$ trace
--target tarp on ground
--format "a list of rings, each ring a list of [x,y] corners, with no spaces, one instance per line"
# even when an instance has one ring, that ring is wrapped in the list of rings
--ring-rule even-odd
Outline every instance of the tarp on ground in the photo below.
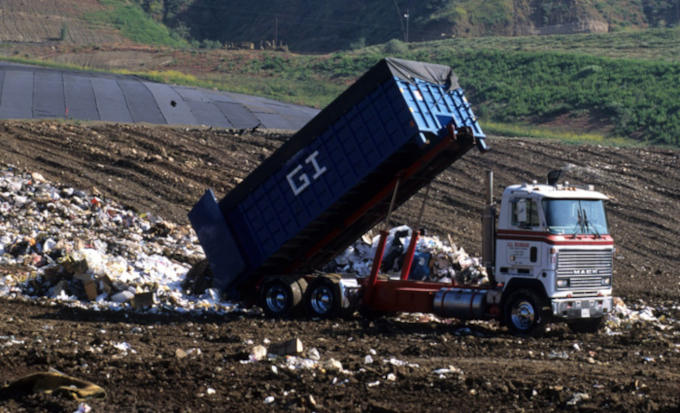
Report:
[[[143,122],[157,124],[208,126],[242,129],[250,128],[298,130],[317,114],[318,110],[302,106],[284,103],[264,98],[198,88],[170,85],[146,81],[136,77],[80,71],[72,71],[44,68],[0,62],[0,119],[61,118],[123,122]]]

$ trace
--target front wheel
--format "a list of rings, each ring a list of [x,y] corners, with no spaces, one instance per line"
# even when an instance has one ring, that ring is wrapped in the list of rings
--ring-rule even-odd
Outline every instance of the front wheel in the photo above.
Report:
[[[543,309],[543,301],[533,290],[525,289],[520,289],[513,292],[508,296],[504,309],[504,319],[505,323],[511,332],[515,334],[535,336],[541,336],[545,330],[546,318]]]

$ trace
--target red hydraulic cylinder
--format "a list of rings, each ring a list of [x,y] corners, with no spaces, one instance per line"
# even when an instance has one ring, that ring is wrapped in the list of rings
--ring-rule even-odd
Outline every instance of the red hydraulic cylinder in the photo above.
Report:
[[[374,258],[370,275],[368,282],[365,286],[363,298],[364,303],[367,304],[371,301],[373,288],[377,283],[377,279],[379,271],[381,266],[384,253],[386,245],[387,235],[388,237],[388,231],[384,230],[380,232],[380,236],[379,241],[377,248]]]
[[[420,231],[414,231],[411,238],[402,266],[401,280],[406,280],[408,279],[413,261],[416,245],[420,235]]]

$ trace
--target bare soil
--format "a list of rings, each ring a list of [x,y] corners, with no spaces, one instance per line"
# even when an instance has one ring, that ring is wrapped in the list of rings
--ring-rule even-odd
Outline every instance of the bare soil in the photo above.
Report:
[[[101,43],[112,43],[125,41],[115,27],[98,24],[94,25],[87,14],[103,10],[106,8],[96,0],[3,0],[0,15],[0,41],[18,45],[53,44],[70,44],[91,45]]]
[[[105,387],[107,398],[87,401],[94,411],[261,411],[265,410],[332,411],[558,411],[679,411],[680,403],[680,331],[662,331],[655,323],[638,323],[616,335],[571,333],[564,325],[554,325],[543,339],[513,337],[494,323],[437,322],[414,316],[328,320],[268,320],[255,313],[235,314],[226,317],[180,314],[159,316],[133,312],[94,312],[35,302],[3,301],[0,316],[0,337],[13,337],[23,344],[0,344],[0,369],[4,383],[30,372],[54,368]],[[485,169],[496,173],[496,196],[506,184],[543,179],[550,169],[567,167],[569,182],[590,183],[611,197],[608,217],[617,247],[614,290],[629,306],[640,301],[670,309],[680,298],[680,281],[676,272],[680,259],[679,177],[680,151],[674,149],[568,145],[557,142],[509,138],[491,138],[491,151],[483,155],[472,151],[434,181],[422,226],[432,233],[449,236],[471,253],[479,254],[480,210],[483,201]],[[0,162],[30,172],[39,172],[54,182],[90,190],[141,211],[150,211],[180,223],[187,223],[186,212],[209,186],[220,196],[230,190],[289,136],[284,133],[174,128],[157,126],[4,121],[0,123]],[[317,348],[323,361],[334,357],[348,371],[271,369],[285,361],[244,362],[253,346],[266,340],[301,339],[306,349]],[[79,403],[53,395],[16,395],[0,400],[0,411],[74,411]],[[396,212],[392,224],[415,224],[423,191]],[[461,369],[463,374],[433,372],[451,365]],[[134,351],[123,354],[113,344],[127,342]],[[177,350],[201,349],[184,357]],[[365,356],[373,352],[374,364],[365,364]],[[677,308],[665,316],[680,318]],[[578,400],[577,392],[589,395]]]

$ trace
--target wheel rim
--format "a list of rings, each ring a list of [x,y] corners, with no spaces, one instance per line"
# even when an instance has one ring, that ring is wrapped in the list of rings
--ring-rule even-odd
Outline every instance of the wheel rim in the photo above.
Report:
[[[272,312],[277,313],[282,313],[286,311],[288,306],[288,295],[286,290],[283,286],[275,284],[268,288],[266,292],[265,299],[267,306]]]
[[[333,291],[327,286],[323,285],[315,288],[312,292],[310,296],[310,304],[315,313],[320,315],[324,315],[329,313],[333,310],[334,302]]]
[[[511,319],[513,325],[517,330],[526,331],[530,329],[534,323],[536,316],[534,307],[532,303],[526,300],[521,300],[516,303],[512,308]]]

